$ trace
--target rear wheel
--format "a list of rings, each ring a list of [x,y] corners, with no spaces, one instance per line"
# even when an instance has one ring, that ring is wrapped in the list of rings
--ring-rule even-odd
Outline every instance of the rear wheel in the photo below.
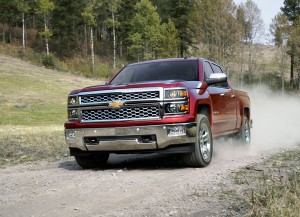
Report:
[[[109,153],[104,153],[106,154],[96,154],[98,155],[92,154],[88,156],[75,156],[75,159],[78,165],[84,169],[88,169],[92,168],[103,167],[106,163],[109,157]]]
[[[243,117],[243,120],[241,128],[239,132],[236,137],[237,138],[237,142],[240,144],[247,145],[249,145],[251,141],[251,137],[250,126],[249,121],[247,117]]]
[[[184,155],[183,158],[184,163],[188,166],[195,167],[205,167],[209,165],[211,161],[212,157],[213,149],[213,144],[211,128],[209,122],[208,118],[204,115],[200,114],[197,117],[197,131],[195,144],[195,148],[194,152],[190,153]]]

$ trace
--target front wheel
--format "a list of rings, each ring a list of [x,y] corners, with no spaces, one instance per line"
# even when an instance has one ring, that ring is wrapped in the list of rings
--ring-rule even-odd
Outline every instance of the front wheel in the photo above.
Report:
[[[197,131],[195,144],[195,148],[194,152],[186,154],[183,157],[184,162],[187,166],[196,167],[205,167],[209,165],[211,161],[213,152],[213,142],[211,129],[208,118],[204,115],[200,114],[197,117]]]
[[[84,169],[88,169],[92,168],[103,167],[106,163],[109,157],[109,153],[104,153],[106,154],[99,154],[95,155],[93,154],[86,156],[75,156],[75,159],[78,165]]]

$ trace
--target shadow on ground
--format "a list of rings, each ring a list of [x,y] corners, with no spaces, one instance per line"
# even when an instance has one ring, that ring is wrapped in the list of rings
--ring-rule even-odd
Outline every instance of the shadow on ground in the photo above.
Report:
[[[109,160],[106,165],[100,168],[97,168],[93,170],[118,169],[128,169],[132,170],[132,169],[155,170],[159,169],[161,170],[165,169],[167,170],[171,169],[175,169],[184,167],[180,160],[180,156],[177,155],[167,154],[115,154],[110,154]],[[59,167],[68,170],[82,170],[81,166],[78,166],[74,158],[70,158],[70,159],[59,163]]]

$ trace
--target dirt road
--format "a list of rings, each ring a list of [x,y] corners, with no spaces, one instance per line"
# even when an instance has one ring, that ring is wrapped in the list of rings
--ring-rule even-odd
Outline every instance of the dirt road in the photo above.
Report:
[[[218,195],[221,190],[220,183],[227,182],[232,171],[262,159],[261,153],[249,152],[242,154],[241,150],[234,151],[228,146],[228,151],[221,147],[219,142],[216,146],[215,158],[209,167],[200,169],[185,168],[176,163],[174,158],[158,155],[149,155],[145,156],[137,155],[112,155],[107,168],[103,170],[81,170],[76,164],[72,158],[55,163],[40,162],[35,164],[20,165],[6,168],[0,170],[0,216],[184,216],[188,215],[195,216],[209,216],[226,214],[229,204],[218,203]],[[223,154],[218,156],[219,150]]]
[[[252,133],[252,145],[250,149],[241,149],[221,141],[216,141],[214,148],[215,153],[210,166],[199,169],[181,167],[174,158],[160,155],[124,155],[118,156],[114,155],[110,157],[108,167],[102,170],[81,170],[72,158],[67,158],[60,162],[49,163],[45,162],[40,162],[22,165],[10,166],[0,169],[0,216],[66,216],[187,216],[230,216],[229,210],[230,202],[219,200],[219,196],[222,191],[222,183],[230,186],[233,182],[231,175],[233,171],[250,164],[257,163],[270,154],[299,143],[300,139],[299,129],[300,115],[298,111],[300,106],[299,98],[281,97],[261,90],[250,92],[253,108],[254,127]],[[266,92],[265,96],[261,95]]]

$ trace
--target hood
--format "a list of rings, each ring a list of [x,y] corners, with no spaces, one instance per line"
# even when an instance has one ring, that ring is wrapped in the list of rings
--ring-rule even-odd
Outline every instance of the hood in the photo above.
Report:
[[[178,87],[185,86],[189,88],[199,88],[201,84],[201,82],[191,81],[169,80],[165,81],[154,81],[150,82],[148,81],[144,83],[140,83],[122,84],[109,84],[94,86],[88,87],[81,89],[72,91],[71,94],[76,94],[84,92],[99,91],[109,90],[124,89],[138,88],[157,87],[161,87],[165,88]]]

